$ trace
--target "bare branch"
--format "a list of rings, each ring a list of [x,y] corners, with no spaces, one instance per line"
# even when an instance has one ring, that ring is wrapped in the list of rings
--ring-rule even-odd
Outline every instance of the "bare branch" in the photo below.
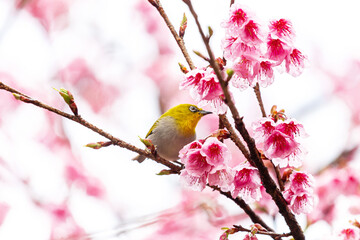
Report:
[[[110,140],[114,146],[116,145],[122,148],[125,148],[129,150],[145,156],[155,161],[168,167],[174,171],[180,172],[181,168],[167,160],[162,158],[158,156],[155,156],[148,152],[142,149],[140,149],[120,139],[113,136],[83,119],[80,115],[77,116],[69,114],[57,109],[47,105],[37,100],[35,100],[28,96],[10,87],[1,82],[0,83],[0,89],[2,89],[9,92],[18,94],[27,98],[29,103],[41,108],[45,109],[56,114],[78,123],[88,128],[106,138]]]

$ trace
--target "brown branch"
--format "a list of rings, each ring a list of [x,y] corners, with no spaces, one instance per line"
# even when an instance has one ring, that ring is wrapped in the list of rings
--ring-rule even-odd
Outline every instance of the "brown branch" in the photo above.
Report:
[[[190,68],[190,69],[194,69],[195,67],[185,46],[184,40],[180,37],[174,27],[170,21],[161,4],[160,0],[149,0],[149,1],[157,10],[160,14],[164,20],[170,31],[175,39],[185,58]]]
[[[284,183],[281,176],[280,171],[280,170],[279,166],[275,166],[273,162],[271,161],[272,164],[275,172],[276,174],[277,180],[281,191],[284,191],[285,187],[284,188]]]
[[[192,5],[191,0],[182,0],[188,7],[194,18],[201,36],[206,47],[210,59],[210,63],[219,81],[224,93],[225,98],[225,102],[228,106],[232,114],[235,121],[235,127],[240,133],[247,145],[250,152],[250,157],[258,169],[260,174],[261,179],[267,193],[272,196],[272,198],[278,207],[281,214],[284,218],[291,231],[291,233],[295,240],[301,240],[305,239],[303,232],[296,219],[294,215],[289,208],[282,194],[271,177],[268,171],[259,155],[254,139],[250,135],[247,130],[243,121],[240,117],[236,107],[226,86],[219,67],[215,60],[215,58],[209,44],[209,39],[205,35],[203,31],[197,15]]]
[[[230,7],[234,4],[235,0],[231,0],[230,3]]]
[[[0,83],[0,89],[2,89],[9,92],[18,94],[23,96],[26,98],[26,102],[47,110],[61,116],[78,123],[88,128],[106,138],[110,140],[112,144],[124,148],[142,155],[170,168],[172,171],[180,172],[181,168],[167,160],[162,158],[158,156],[154,156],[154,155],[142,149],[140,149],[120,139],[115,137],[99,128],[83,119],[80,115],[77,116],[69,114],[47,105],[37,100],[35,100],[28,96],[10,87],[1,82]]]
[[[291,233],[281,233],[283,234],[276,233],[272,231],[267,231],[257,230],[256,234],[268,235],[269,236],[274,237],[272,238],[278,239],[282,237],[286,237],[291,236]],[[240,225],[234,225],[234,226],[238,231],[249,232],[249,233],[253,231],[249,229],[247,229],[245,228]]]
[[[256,83],[256,86],[253,88],[257,98],[260,108],[262,115],[262,117],[266,117],[266,113],[262,99],[260,90],[259,83]]]
[[[254,164],[251,159],[249,153],[249,152],[241,141],[237,134],[236,135],[235,131],[226,116],[227,115],[219,115],[219,118],[222,124],[227,128],[230,133],[230,138],[235,144],[243,154],[245,157],[250,163],[252,165]]]

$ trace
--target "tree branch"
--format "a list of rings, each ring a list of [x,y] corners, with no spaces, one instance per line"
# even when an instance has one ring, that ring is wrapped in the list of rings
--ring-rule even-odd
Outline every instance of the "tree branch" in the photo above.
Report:
[[[29,103],[41,108],[45,109],[56,114],[78,123],[88,128],[106,138],[110,140],[112,144],[124,148],[142,155],[170,168],[172,170],[176,172],[180,172],[181,168],[167,160],[160,157],[161,156],[156,156],[142,149],[140,149],[120,139],[115,137],[99,128],[83,119],[80,115],[78,116],[73,115],[69,114],[47,105],[37,100],[35,100],[28,96],[10,87],[1,82],[0,83],[0,89],[2,89],[9,92],[18,94],[26,98],[26,103]]]
[[[150,3],[155,7],[162,17],[163,18],[171,33],[175,39],[185,58],[190,68],[190,69],[194,69],[195,67],[185,46],[184,40],[180,37],[174,27],[170,21],[161,4],[160,0],[149,0]]]
[[[273,237],[274,239],[278,239],[282,237],[286,237],[291,236],[291,233],[281,233],[283,234],[276,233],[272,231],[267,232],[267,231],[258,230],[256,233],[257,234],[265,235]],[[245,228],[240,225],[234,225],[234,226],[238,231],[249,232],[249,233],[253,231],[249,229],[247,229]]]
[[[282,194],[271,177],[267,169],[261,159],[258,153],[254,139],[250,135],[247,130],[243,121],[240,117],[223,78],[219,67],[215,60],[215,58],[209,44],[209,39],[205,35],[203,31],[197,15],[192,5],[191,0],[182,0],[188,6],[190,11],[194,18],[201,36],[208,52],[210,60],[210,64],[214,70],[217,77],[223,90],[225,98],[225,102],[228,106],[232,114],[235,121],[235,127],[240,133],[247,145],[250,152],[250,156],[252,160],[255,164],[259,171],[262,182],[265,188],[267,193],[269,193],[279,209],[279,211],[284,218],[291,231],[291,233],[295,240],[304,240],[305,238],[303,232],[296,219],[294,215],[289,208]]]

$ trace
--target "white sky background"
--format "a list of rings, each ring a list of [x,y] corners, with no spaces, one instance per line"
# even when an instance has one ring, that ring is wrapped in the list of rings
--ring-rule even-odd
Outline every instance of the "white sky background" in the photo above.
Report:
[[[134,2],[122,0],[77,0],[71,5],[69,15],[70,26],[62,31],[51,33],[50,40],[37,21],[24,11],[15,16],[12,7],[13,1],[0,0],[0,29],[4,35],[0,35],[0,71],[10,73],[16,80],[18,86],[40,92],[43,99],[47,99],[49,95],[56,95],[52,87],[59,88],[53,80],[55,72],[76,57],[86,58],[99,77],[113,84],[118,84],[126,90],[112,109],[104,113],[94,114],[81,101],[77,102],[82,116],[107,131],[139,147],[138,135],[143,135],[160,114],[157,103],[157,91],[153,82],[139,73],[126,74],[130,70],[142,69],[156,53],[155,44],[152,39],[147,38],[143,27],[130,9]],[[342,101],[330,96],[331,87],[317,68],[321,66],[334,71],[340,75],[345,72],[353,59],[360,59],[360,34],[358,29],[360,1],[287,1],[249,0],[240,2],[249,7],[264,23],[272,19],[287,18],[291,20],[297,35],[296,46],[309,56],[310,65],[300,77],[294,78],[285,74],[276,76],[275,83],[262,91],[267,111],[274,104],[302,122],[310,137],[304,142],[309,152],[306,165],[314,171],[341,151],[347,142],[347,130],[349,126],[349,113]],[[109,202],[124,216],[124,222],[167,209],[178,203],[180,195],[177,176],[158,177],[154,175],[163,168],[148,161],[141,165],[129,161],[135,154],[115,148],[107,148],[96,151],[82,147],[87,143],[103,140],[99,136],[82,127],[66,121],[66,128],[72,142],[73,151],[80,157],[84,165],[108,187]],[[46,198],[54,200],[61,197],[61,185],[51,171],[45,172],[41,169],[56,168],[56,163],[48,161],[54,155],[31,140],[42,128],[43,114],[40,109],[25,105],[9,118],[0,116],[7,120],[7,125],[2,126],[6,133],[0,135],[0,157],[13,160],[13,164],[20,173],[30,171],[35,174],[34,186],[37,192],[47,192]],[[48,233],[41,230],[48,224],[48,218],[40,214],[28,201],[23,189],[17,190],[11,187],[1,186],[0,193],[6,201],[14,205],[0,230],[0,239],[41,239],[45,239]],[[76,193],[71,202],[78,220],[87,231],[93,232],[111,229],[119,223],[112,211],[95,200],[85,201],[83,195]],[[211,42],[216,54],[221,56],[220,43],[224,33],[219,24],[227,15],[229,1],[192,0],[204,29],[209,25],[214,29],[214,35]],[[182,1],[164,0],[163,5],[173,23],[177,28],[185,11],[188,17],[188,26],[185,36],[186,47],[190,50],[205,51],[193,21]],[[235,94],[240,112],[251,119],[259,114],[252,89]],[[135,231],[119,239],[141,239],[145,232]],[[174,43],[178,56],[171,71],[177,70],[177,62],[186,63]],[[192,54],[195,64],[205,64]],[[315,239],[318,233],[314,231],[309,239]],[[0,91],[0,102],[4,94]]]

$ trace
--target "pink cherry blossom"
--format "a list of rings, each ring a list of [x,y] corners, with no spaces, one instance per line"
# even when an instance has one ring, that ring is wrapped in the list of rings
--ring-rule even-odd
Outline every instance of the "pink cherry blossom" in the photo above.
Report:
[[[249,233],[248,235],[247,233],[243,239],[244,240],[258,240],[258,237],[257,239],[256,235]]]
[[[206,182],[207,177],[206,174],[200,175],[201,176],[196,176],[191,174],[185,169],[181,171],[180,178],[180,182],[186,187],[191,189],[195,191],[202,191],[206,186],[207,180]]]
[[[295,77],[299,76],[303,71],[307,60],[306,56],[304,56],[298,49],[294,49],[286,56],[285,61],[286,72]]]
[[[312,193],[314,190],[314,183],[315,181],[312,175],[304,172],[297,171],[293,171],[289,179],[290,184],[289,188],[295,193],[303,192],[307,192]]]
[[[262,62],[257,62],[254,67],[254,72],[261,87],[266,87],[272,84],[274,80],[274,76],[273,65],[271,62],[267,61],[260,61]]]
[[[197,140],[199,141],[194,141],[184,146],[179,152],[179,157],[183,163],[184,163],[188,153],[197,149],[201,149],[204,141],[202,140]]]
[[[244,26],[242,30],[239,35],[244,43],[255,45],[255,46],[262,43],[263,41],[263,33],[261,32],[261,28],[258,23],[257,23],[253,20],[249,20]]]
[[[269,40],[268,38],[267,44],[268,52],[267,50],[266,56],[267,58],[276,62],[277,62],[277,65],[280,65],[289,53],[290,52],[290,48],[289,47],[286,43],[279,39],[274,39],[270,38]]]
[[[279,120],[276,122],[271,118],[263,118],[252,125],[254,132],[254,137],[259,149],[262,150],[266,157],[273,160],[273,163],[278,166],[283,167],[290,166],[297,167],[301,166],[301,159],[306,152],[302,147],[298,141],[298,138],[307,136],[304,130],[302,125],[298,123],[293,119]]]
[[[261,197],[260,187],[262,187],[259,173],[257,169],[253,167],[244,166],[243,168],[238,171],[237,172],[234,178],[234,189],[232,192],[232,196],[235,197],[240,196],[246,203],[250,203],[256,201],[258,201]]]
[[[283,159],[288,157],[297,149],[299,144],[296,142],[294,138],[290,137],[283,133],[277,130],[275,130],[268,136],[264,142],[264,146],[263,149],[265,153],[266,156],[271,159],[275,158],[279,158]]]
[[[189,174],[199,177],[211,171],[212,167],[207,161],[207,158],[202,154],[200,148],[199,150],[195,150],[188,154],[186,158],[183,158],[184,162],[185,168]]]
[[[206,162],[210,164],[215,167],[219,166],[223,166],[230,160],[231,156],[231,154],[226,145],[218,140],[216,137],[208,137],[202,147],[201,151],[202,155],[206,156]]]
[[[192,97],[201,107],[209,105],[213,111],[219,114],[225,113],[227,108],[223,100],[224,100],[223,92],[220,84],[214,72],[210,67],[206,69],[194,69],[188,72],[185,76],[184,80],[180,84],[180,89],[189,89]]]
[[[244,6],[241,5],[237,3],[234,3],[230,8],[229,18],[227,21],[223,22],[222,26],[226,28],[231,32],[236,32],[243,27],[244,24],[248,21],[249,17],[247,10],[244,9]]]
[[[281,20],[271,21],[269,27],[270,31],[270,35],[271,34],[275,35],[272,37],[276,37],[283,40],[290,42],[294,39],[295,35],[292,25],[292,24],[289,20],[283,19],[279,19]]]
[[[307,214],[313,210],[314,204],[314,198],[312,194],[305,192],[295,194],[291,189],[287,189],[289,190],[285,190],[283,195],[285,199],[288,203],[290,208],[295,214],[299,214],[302,213]]]
[[[347,228],[342,230],[338,235],[338,237],[341,237],[336,239],[340,240],[359,240],[360,238],[360,232],[359,228],[358,228],[350,227],[352,228]]]
[[[233,183],[235,171],[230,168],[224,168],[222,169],[214,171],[216,172],[212,171],[208,176],[208,181],[209,185],[214,186],[218,186],[223,191],[231,191]]]

